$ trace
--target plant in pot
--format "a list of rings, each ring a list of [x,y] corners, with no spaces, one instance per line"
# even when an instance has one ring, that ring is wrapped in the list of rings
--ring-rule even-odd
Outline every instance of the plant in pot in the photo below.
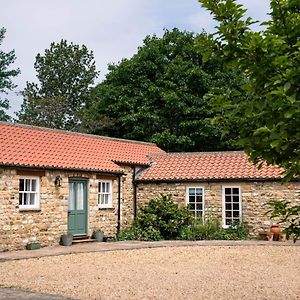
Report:
[[[73,235],[69,233],[65,233],[61,235],[60,241],[61,245],[66,246],[71,246],[73,242]]]
[[[104,238],[104,232],[99,228],[95,228],[93,231],[92,238],[93,238],[98,242],[103,242]]]

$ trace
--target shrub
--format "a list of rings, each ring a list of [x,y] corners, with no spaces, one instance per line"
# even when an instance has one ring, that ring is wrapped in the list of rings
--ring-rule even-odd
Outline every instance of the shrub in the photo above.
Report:
[[[196,240],[208,240],[217,239],[219,233],[222,229],[218,220],[214,219],[209,219],[204,222],[200,219],[195,219],[188,225],[184,227],[183,228],[181,232],[180,237],[181,239]]]
[[[171,196],[167,196],[162,194],[160,196],[154,199],[150,200],[148,204],[140,208],[140,211],[135,222],[129,229],[125,229],[120,232],[117,237],[118,240],[149,240],[172,239],[176,239],[179,235],[182,229],[182,227],[187,225],[192,221],[192,216],[186,207],[182,208],[172,201]]]
[[[146,231],[150,229],[159,232],[161,236],[165,239],[173,239],[178,237],[183,226],[187,225],[191,222],[192,218],[191,214],[186,207],[182,208],[172,201],[172,197],[161,194],[160,197],[150,200],[146,206],[140,208],[140,212],[136,221],[138,225],[141,229]]]
[[[201,219],[197,219],[190,224],[183,227],[179,239],[196,240],[236,240],[247,239],[248,235],[248,228],[244,224],[240,223],[235,223],[226,229],[222,228],[220,222],[216,219],[207,219],[204,223]]]
[[[220,233],[219,239],[228,240],[243,240],[248,238],[249,234],[249,230],[247,226],[243,223],[239,222],[234,222],[233,224],[229,226],[230,227],[226,229],[222,228],[222,230]]]
[[[248,236],[248,228],[243,224],[235,223],[227,229],[222,228],[220,222],[216,219],[209,218],[204,222],[200,219],[194,219],[187,207],[182,208],[172,201],[171,196],[167,196],[162,194],[157,198],[150,200],[148,204],[140,208],[140,210],[136,220],[130,228],[122,230],[117,236],[117,240],[150,240],[154,241],[164,239],[202,240],[211,240],[215,239],[232,240],[246,239]]]
[[[143,230],[142,230],[140,226],[135,222],[130,228],[127,228],[119,232],[117,236],[117,240],[139,240],[146,241],[150,240],[155,241],[163,239],[159,232],[156,229],[152,228],[147,228]]]

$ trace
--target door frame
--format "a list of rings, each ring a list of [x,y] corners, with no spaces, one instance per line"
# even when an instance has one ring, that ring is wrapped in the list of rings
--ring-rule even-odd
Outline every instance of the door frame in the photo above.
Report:
[[[89,222],[88,223],[89,218],[88,201],[89,192],[88,188],[89,184],[89,179],[84,177],[68,177],[68,207],[67,226],[67,232],[69,232],[69,184],[72,182],[83,182],[85,186],[84,201],[85,217],[86,233],[78,234],[74,234],[74,236],[83,236],[88,235],[88,230],[89,230],[88,226]]]

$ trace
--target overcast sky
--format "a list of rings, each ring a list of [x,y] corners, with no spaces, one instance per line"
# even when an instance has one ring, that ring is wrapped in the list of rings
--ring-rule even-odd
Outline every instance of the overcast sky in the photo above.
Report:
[[[213,32],[215,26],[209,13],[203,9],[196,0],[56,0],[0,0],[1,8],[1,21],[0,26],[7,29],[6,36],[0,49],[6,51],[15,49],[17,59],[13,67],[20,67],[21,73],[14,81],[18,86],[14,92],[21,91],[25,87],[26,81],[36,81],[34,66],[35,57],[37,53],[43,53],[45,49],[49,47],[51,42],[59,42],[62,38],[80,45],[84,44],[94,52],[97,67],[100,72],[98,83],[105,77],[108,63],[117,62],[124,58],[129,58],[137,51],[137,47],[141,45],[145,36],[154,34],[161,36],[164,28],[170,29],[177,27],[182,30],[200,32],[204,29],[209,32]],[[267,19],[267,14],[269,10],[269,0],[239,0],[248,10],[248,15],[257,20],[263,21]],[[10,114],[18,110],[22,102],[22,98],[11,92],[8,97],[11,105]]]

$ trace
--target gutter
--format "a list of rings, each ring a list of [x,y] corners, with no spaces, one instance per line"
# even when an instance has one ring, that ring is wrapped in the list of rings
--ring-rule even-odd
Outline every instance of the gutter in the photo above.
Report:
[[[70,171],[75,172],[73,171],[80,172],[93,173],[104,174],[123,175],[125,175],[124,171],[100,170],[94,169],[90,169],[70,168],[66,168],[51,166],[53,167],[43,166],[30,166],[15,164],[1,164],[0,162],[0,167],[4,167],[17,169],[24,170],[49,170],[66,171]]]
[[[194,179],[190,178],[192,179],[164,179],[146,180],[140,179],[135,180],[135,183],[143,183],[147,184],[154,183],[181,183],[186,182],[184,183],[191,182],[201,182],[205,183],[206,182],[271,182],[282,181],[282,178],[225,178],[199,179]],[[300,181],[298,180],[293,180],[296,181]]]

